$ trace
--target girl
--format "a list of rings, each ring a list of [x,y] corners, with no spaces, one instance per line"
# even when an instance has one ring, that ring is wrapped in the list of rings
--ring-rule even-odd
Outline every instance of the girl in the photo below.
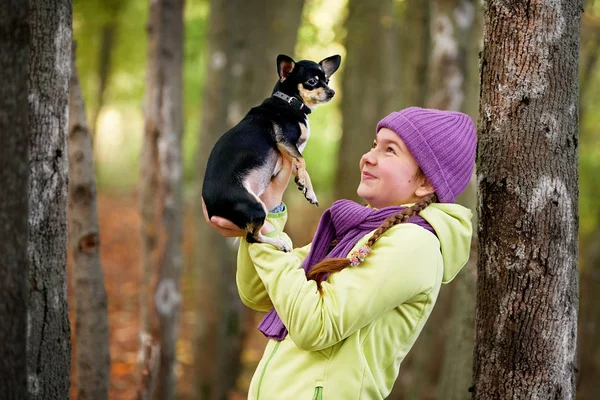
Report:
[[[370,206],[365,206],[346,200],[336,201],[322,217],[312,243],[286,254],[267,244],[241,242],[238,255],[237,283],[239,294],[244,304],[256,310],[269,312],[258,327],[270,339],[249,387],[249,399],[318,399],[361,400],[382,399],[388,396],[398,375],[400,364],[416,340],[432,310],[442,283],[450,282],[468,260],[472,232],[471,211],[453,202],[468,185],[474,166],[477,133],[471,119],[463,113],[412,107],[389,115],[378,123],[372,149],[360,159],[361,179],[357,192]],[[274,178],[261,198],[270,210],[263,233],[289,240],[283,229],[288,215],[281,200],[291,173],[291,163],[284,162],[282,171]],[[208,223],[225,237],[246,236],[244,232],[228,221],[214,216]]]

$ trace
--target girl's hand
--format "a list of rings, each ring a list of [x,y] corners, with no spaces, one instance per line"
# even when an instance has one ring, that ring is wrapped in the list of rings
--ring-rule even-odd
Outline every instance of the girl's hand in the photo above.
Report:
[[[285,191],[289,182],[292,170],[292,161],[282,157],[282,166],[280,171],[271,181],[263,193],[260,198],[268,209],[266,210],[271,210],[280,205]],[[243,230],[229,220],[221,217],[215,216],[209,219],[204,200],[202,198],[202,206],[205,219],[209,225],[224,237],[243,237],[247,235],[247,232]],[[275,229],[270,223],[265,221],[265,223],[261,229],[261,233],[267,234]]]
[[[282,201],[283,195],[288,185],[292,171],[292,161],[284,157],[281,157],[282,164],[281,169],[275,177],[271,181],[260,197],[260,198],[266,206],[267,210],[271,210],[280,205]]]
[[[204,200],[202,198],[202,206],[205,219],[208,224],[220,234],[225,237],[242,237],[246,236],[247,232],[241,229],[231,221],[221,217],[215,216],[209,219]]]

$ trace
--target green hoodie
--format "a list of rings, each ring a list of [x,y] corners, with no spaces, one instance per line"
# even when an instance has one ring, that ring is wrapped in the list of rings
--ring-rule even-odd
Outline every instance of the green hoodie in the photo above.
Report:
[[[366,260],[357,267],[349,267],[330,276],[318,292],[315,281],[308,281],[300,265],[309,252],[310,244],[286,254],[267,244],[241,242],[238,254],[237,284],[240,297],[245,305],[259,311],[268,311],[274,306],[289,332],[283,341],[269,340],[250,385],[248,398],[260,400],[289,399],[361,400],[382,399],[388,396],[398,375],[400,364],[416,340],[432,310],[442,284],[452,280],[468,260],[472,231],[470,210],[455,204],[432,204],[419,214],[435,229],[437,236],[415,224],[405,223],[394,226],[378,239]],[[283,230],[287,217],[287,212],[268,215],[268,220],[276,229],[271,235],[289,239]],[[357,249],[367,241],[372,232],[360,239],[353,250]]]

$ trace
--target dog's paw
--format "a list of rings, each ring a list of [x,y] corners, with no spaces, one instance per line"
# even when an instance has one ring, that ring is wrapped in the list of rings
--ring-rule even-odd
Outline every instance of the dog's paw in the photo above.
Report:
[[[289,253],[292,249],[291,248],[286,241],[282,240],[284,239],[273,238],[273,240],[271,243],[272,245],[276,247],[280,250],[287,253],[288,251]]]
[[[304,193],[305,197],[310,203],[318,206],[319,205],[316,194],[315,193],[312,189],[308,189],[310,190],[305,190]]]
[[[255,237],[256,242],[264,243],[269,244],[277,248],[282,251],[286,252],[290,252],[292,250],[291,247],[286,240],[282,239],[283,238],[268,237],[259,232],[258,233],[256,239]]]
[[[299,190],[304,191],[305,189],[306,184],[305,183],[305,179],[298,176],[295,177],[295,182]]]

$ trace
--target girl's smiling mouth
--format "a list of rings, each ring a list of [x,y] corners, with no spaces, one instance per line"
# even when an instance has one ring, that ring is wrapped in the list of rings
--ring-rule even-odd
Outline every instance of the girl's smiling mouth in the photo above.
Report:
[[[362,174],[362,178],[366,180],[369,180],[376,179],[376,177],[368,172],[367,171],[363,171]]]

